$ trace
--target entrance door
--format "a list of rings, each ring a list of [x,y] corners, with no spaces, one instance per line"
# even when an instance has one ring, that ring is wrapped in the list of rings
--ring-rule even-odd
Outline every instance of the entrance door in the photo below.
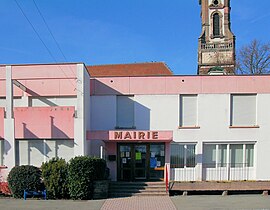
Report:
[[[165,147],[164,143],[122,143],[118,145],[118,180],[126,181],[147,180],[159,180],[163,179],[164,175],[165,153]]]
[[[131,145],[127,145],[129,144],[125,145],[119,145],[119,148],[118,157],[120,157],[118,163],[118,174],[120,179],[124,181],[129,181],[133,179],[133,174],[132,170],[133,166],[131,155]]]
[[[135,156],[134,161],[135,162],[134,167],[134,179],[146,179],[147,160],[146,155],[147,151],[146,153],[147,146],[145,144],[141,144],[139,145],[134,145],[134,152]]]

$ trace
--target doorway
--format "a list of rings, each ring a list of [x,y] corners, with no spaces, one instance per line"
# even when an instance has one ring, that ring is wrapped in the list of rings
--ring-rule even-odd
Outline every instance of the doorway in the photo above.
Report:
[[[151,180],[162,180],[164,177],[165,153],[165,143],[118,143],[118,180],[123,181],[130,181]]]

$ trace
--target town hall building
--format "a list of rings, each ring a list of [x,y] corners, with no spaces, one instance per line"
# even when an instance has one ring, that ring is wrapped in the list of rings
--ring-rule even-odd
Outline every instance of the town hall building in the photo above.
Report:
[[[230,0],[200,0],[202,25],[202,32],[199,38],[198,55],[198,74],[190,76],[174,75],[167,65],[161,62],[88,66],[82,63],[15,65],[0,65],[0,157],[1,173],[4,181],[10,169],[16,165],[34,165],[40,167],[42,163],[54,157],[61,157],[68,161],[73,157],[81,155],[97,156],[105,159],[110,170],[110,179],[115,181],[164,180],[166,175],[173,181],[270,180],[270,171],[267,161],[270,157],[268,150],[270,146],[270,113],[268,109],[270,105],[270,75],[235,75],[235,37],[231,31],[230,12]]]

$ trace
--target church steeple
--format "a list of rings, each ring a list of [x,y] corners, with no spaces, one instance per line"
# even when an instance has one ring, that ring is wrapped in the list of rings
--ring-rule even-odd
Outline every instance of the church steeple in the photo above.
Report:
[[[199,4],[201,5],[202,32],[199,38],[198,55],[198,74],[203,75],[207,74],[212,70],[219,69],[223,69],[224,74],[233,74],[235,66],[235,35],[231,32],[230,21],[230,0],[199,0]]]

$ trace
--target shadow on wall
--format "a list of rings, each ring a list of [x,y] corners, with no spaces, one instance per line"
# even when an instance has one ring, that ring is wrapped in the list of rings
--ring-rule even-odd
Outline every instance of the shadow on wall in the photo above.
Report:
[[[142,104],[137,102],[135,97],[133,101],[131,98],[127,98],[126,97],[125,102],[122,103],[121,111],[120,111],[116,104],[116,111],[115,109],[116,117],[116,123],[115,128],[119,129],[123,128],[124,129],[130,129],[135,128],[138,130],[150,130],[150,109]],[[109,86],[95,79],[91,79],[91,94],[94,96],[104,96],[108,95],[123,96],[129,96],[131,97],[135,95],[130,95],[128,92],[126,93],[119,92],[115,87],[115,89],[113,88],[114,84],[114,80],[112,78],[109,82],[113,85]],[[127,126],[119,125],[119,119],[124,121],[123,124],[127,123]],[[108,110],[102,110],[105,112],[110,110],[110,108],[111,104],[105,104],[108,108]],[[131,105],[129,104],[133,104],[133,113],[132,112],[128,106]],[[129,121],[132,121],[133,125],[129,125],[132,123]],[[134,114],[131,117],[131,113]],[[126,104],[127,106],[123,106]],[[120,101],[116,102],[117,103]],[[130,118],[132,119],[127,119]]]
[[[46,139],[41,139],[28,129],[26,123],[23,123],[24,139],[16,139],[16,165],[26,164],[30,165],[36,157],[35,156],[37,153],[33,151],[38,151],[38,153],[48,158],[52,155],[58,157],[59,155],[59,149],[63,147],[63,146],[66,147],[73,148],[74,143],[73,140],[66,138],[58,138],[50,139],[44,140]],[[57,133],[58,137],[61,134],[62,137],[67,136],[66,134],[57,128],[53,125],[53,118],[51,118],[52,125],[52,130]],[[48,154],[51,153],[51,155]]]
[[[70,137],[64,132],[56,126],[55,127],[54,121],[54,117],[52,116],[50,116],[51,122],[51,137],[54,138],[59,139],[57,138],[65,139],[69,139]]]

